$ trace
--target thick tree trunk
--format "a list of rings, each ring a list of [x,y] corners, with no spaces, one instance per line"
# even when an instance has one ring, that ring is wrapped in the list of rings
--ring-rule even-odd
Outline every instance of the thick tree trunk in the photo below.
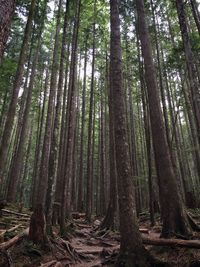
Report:
[[[0,63],[3,56],[7,40],[8,40],[12,17],[15,9],[16,4],[16,0],[0,0],[0,39]]]
[[[121,241],[120,254],[117,265],[120,266],[141,266],[139,267],[149,266],[147,253],[142,243],[142,239],[140,234],[136,216],[134,192],[130,159],[128,142],[127,129],[125,98],[122,83],[122,59],[120,35],[120,30],[119,7],[118,0],[110,0],[111,22],[111,52],[110,56],[111,60],[110,67],[110,80],[111,82],[110,87],[112,98],[111,100],[113,105],[114,123],[116,158],[116,163],[118,178],[119,209]]]
[[[152,131],[153,144],[155,155],[155,159],[158,178],[161,208],[163,224],[162,233],[162,237],[168,237],[172,236],[177,232],[183,235],[187,236],[191,234],[191,230],[188,222],[180,194],[178,190],[177,182],[174,173],[172,166],[170,155],[165,133],[164,124],[162,119],[162,115],[158,91],[158,87],[155,74],[156,73],[153,61],[152,52],[149,33],[145,19],[146,18],[144,4],[144,0],[137,0],[136,5],[138,14],[139,32],[141,43],[142,50],[142,54],[144,59],[145,71],[145,76],[147,88],[149,104],[151,125]],[[168,205],[165,205],[167,201]]]

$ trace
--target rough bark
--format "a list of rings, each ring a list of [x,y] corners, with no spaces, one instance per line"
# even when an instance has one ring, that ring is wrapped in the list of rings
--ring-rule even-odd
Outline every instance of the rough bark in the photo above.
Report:
[[[18,147],[15,156],[14,160],[10,173],[10,178],[8,190],[8,195],[7,200],[10,202],[14,202],[16,197],[18,183],[22,166],[24,160],[25,152],[25,146],[27,138],[28,123],[30,110],[31,106],[32,96],[33,91],[36,72],[36,69],[40,51],[42,38],[41,37],[45,18],[46,10],[47,0],[44,4],[44,7],[40,29],[38,33],[37,40],[38,40],[36,50],[34,56],[30,78],[29,85],[27,89],[28,91],[25,108],[23,115],[22,126],[21,132],[20,134]]]
[[[53,188],[55,187],[56,179],[56,174],[58,158],[59,137],[60,125],[61,103],[63,91],[64,71],[65,52],[66,40],[66,35],[68,18],[68,14],[69,0],[66,2],[66,6],[65,15],[63,29],[62,44],[60,62],[59,79],[58,83],[57,98],[55,114],[54,125],[54,131],[53,129],[51,148],[49,160],[49,180],[46,199],[46,208],[47,226],[47,230],[50,234],[52,232],[51,228],[52,220],[53,207],[54,195],[55,191]]]
[[[155,74],[156,73],[153,61],[151,43],[146,21],[145,9],[143,0],[137,0],[136,5],[138,16],[138,20],[139,34],[141,42],[142,54],[144,59],[145,71],[145,77],[146,81],[149,104],[150,115],[152,134],[155,157],[156,167],[158,179],[160,198],[162,217],[163,222],[162,233],[162,237],[169,237],[177,233],[188,236],[192,233],[188,222],[178,187],[175,175],[173,170],[168,146],[165,131],[160,104],[158,87]],[[167,201],[168,205],[165,205]]]
[[[39,189],[37,193],[37,204],[41,204],[44,208],[45,203],[48,184],[48,171],[49,165],[50,147],[51,143],[53,122],[54,108],[57,84],[57,75],[59,66],[58,61],[59,53],[59,42],[60,24],[61,14],[62,0],[60,0],[59,3],[57,17],[57,21],[55,38],[54,49],[52,66],[51,79],[50,86],[50,90],[48,106],[46,123],[45,130],[44,141],[42,151],[42,155],[40,168],[39,181],[38,187]]]
[[[16,0],[0,0],[0,39],[0,63],[4,53],[7,40],[8,40],[10,27],[11,25],[12,18],[15,8],[16,4]]]
[[[10,140],[12,132],[14,119],[15,115],[18,97],[19,90],[22,82],[24,69],[24,65],[26,61],[28,48],[29,40],[31,35],[32,25],[32,19],[33,19],[36,0],[31,0],[31,4],[24,34],[23,44],[22,45],[20,54],[16,73],[13,85],[13,91],[11,99],[8,110],[7,117],[5,125],[1,143],[0,148],[0,184],[1,184],[6,164],[5,164],[7,156],[9,145]]]
[[[114,97],[110,94],[112,94],[112,90],[108,90],[109,110],[109,164],[110,164],[109,168],[110,174],[110,198],[107,210],[106,215],[100,226],[101,229],[116,229],[119,227],[118,222],[117,201],[117,179],[116,158],[115,146],[114,131],[114,119],[112,99]],[[107,87],[111,86],[108,80],[109,73],[108,72],[108,60],[106,57],[106,75]]]
[[[110,82],[111,80],[110,88],[113,97],[111,101],[113,105],[114,123],[115,144],[116,154],[116,163],[118,178],[119,211],[121,240],[120,249],[120,255],[118,261],[117,266],[141,266],[139,267],[149,266],[147,253],[142,243],[142,239],[140,234],[136,216],[135,202],[130,159],[128,142],[125,100],[122,78],[122,61],[120,33],[119,5],[117,0],[110,0],[111,24],[111,48],[110,60],[111,58],[110,67]]]

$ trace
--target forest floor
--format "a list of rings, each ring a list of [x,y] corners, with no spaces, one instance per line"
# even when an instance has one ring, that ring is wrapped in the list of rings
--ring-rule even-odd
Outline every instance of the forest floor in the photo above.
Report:
[[[27,231],[29,224],[30,212],[19,213],[9,207],[9,209],[3,209],[0,219],[0,267],[37,267],[41,266],[46,267],[60,267],[64,266],[79,267],[89,267],[112,266],[118,254],[120,237],[118,232],[106,231],[99,231],[100,220],[96,219],[92,225],[88,225],[85,221],[84,215],[80,216],[80,218],[74,220],[70,226],[72,230],[70,235],[66,241],[58,236],[58,229],[54,227],[55,238],[51,240],[52,247],[49,251],[33,244],[27,239]],[[145,247],[148,249],[153,257],[162,263],[160,266],[171,267],[194,267],[200,266],[200,249],[188,248],[181,248],[177,246],[158,246],[146,245]],[[140,229],[143,235],[143,236],[155,239],[159,238],[161,227],[158,219],[156,226],[151,227],[147,215],[143,214],[140,218]],[[200,234],[195,233],[195,239],[200,240]],[[6,250],[2,250],[2,247],[10,242]],[[199,215],[196,212],[195,217],[198,222],[200,219]],[[11,242],[18,237],[18,242]]]

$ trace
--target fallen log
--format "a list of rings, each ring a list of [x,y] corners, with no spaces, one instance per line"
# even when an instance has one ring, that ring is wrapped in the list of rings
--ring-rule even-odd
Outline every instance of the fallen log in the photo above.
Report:
[[[182,247],[193,248],[200,249],[200,240],[192,240],[174,239],[167,239],[161,238],[157,239],[144,236],[142,236],[142,240],[145,245],[163,246],[175,246]]]
[[[22,232],[11,239],[7,241],[0,244],[0,250],[6,250],[8,249],[17,243],[24,238],[24,237],[28,235],[29,229],[28,227],[27,229],[26,229]]]
[[[3,230],[0,234],[0,238],[5,237],[3,236],[7,233],[10,233],[14,231],[20,227],[21,227],[21,224],[17,225],[15,225],[15,226],[7,230]]]
[[[0,210],[5,213],[19,216],[24,217],[30,217],[30,215],[22,213],[16,212],[11,210],[5,209]]]

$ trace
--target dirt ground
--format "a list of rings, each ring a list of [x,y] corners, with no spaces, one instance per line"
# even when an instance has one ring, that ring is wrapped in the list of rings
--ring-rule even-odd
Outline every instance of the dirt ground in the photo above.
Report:
[[[58,229],[54,227],[55,238],[51,240],[52,246],[47,250],[33,244],[25,237],[20,241],[5,252],[1,252],[0,257],[0,267],[36,267],[40,266],[47,267],[60,267],[64,266],[77,267],[90,267],[113,266],[119,251],[119,233],[108,231],[101,232],[97,230],[101,220],[96,219],[92,225],[86,224],[84,217],[82,217],[74,220],[72,233],[68,239],[68,240],[61,239],[58,234]],[[195,249],[165,246],[151,246],[149,245],[145,248],[150,251],[151,255],[156,259],[162,263],[160,266],[171,267],[200,267],[200,249]],[[13,214],[5,210],[0,220],[0,243],[6,242],[28,227],[29,223],[30,213],[27,212],[20,215],[20,213]],[[145,236],[155,238],[159,238],[161,227],[158,220],[157,225],[152,228],[149,225],[149,221],[142,218],[140,225],[141,228],[146,230]],[[200,233],[194,233],[196,239],[200,240]],[[13,227],[17,228],[9,232]]]

